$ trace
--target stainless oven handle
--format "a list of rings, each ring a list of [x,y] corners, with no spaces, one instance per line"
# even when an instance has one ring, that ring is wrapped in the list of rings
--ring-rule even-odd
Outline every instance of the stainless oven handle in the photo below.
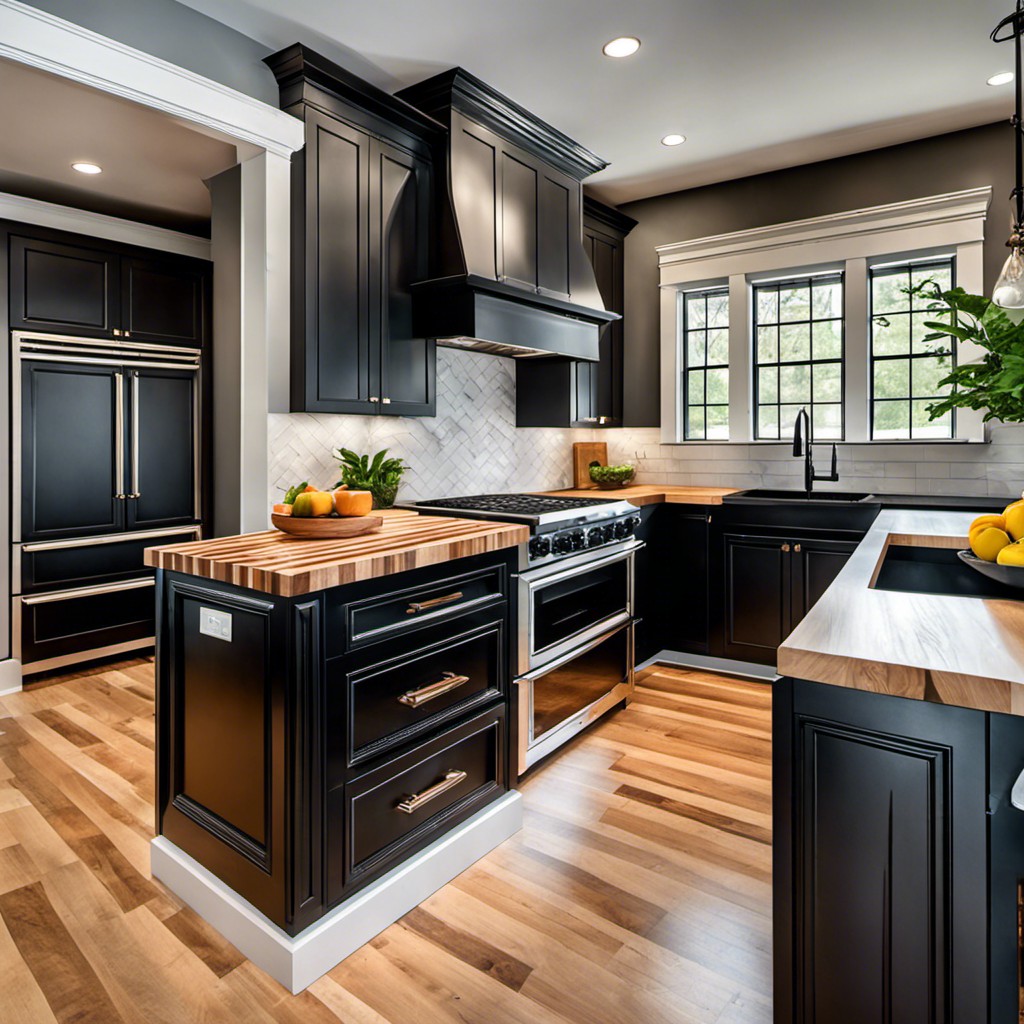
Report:
[[[131,465],[131,492],[127,497],[137,499],[141,497],[139,490],[139,425],[140,421],[139,402],[139,376],[137,372],[132,372],[131,376],[132,380],[131,392],[132,408]]]
[[[114,373],[115,383],[115,400],[116,404],[115,417],[115,491],[114,499],[121,500],[126,499],[124,484],[124,380],[122,371]]]
[[[574,562],[570,567],[563,567],[556,564],[532,571],[528,570],[519,574],[519,579],[524,582],[532,589],[563,581],[596,569],[628,559],[643,546],[642,541],[637,544],[602,557],[589,559],[581,562]]]
[[[22,597],[20,599],[22,604],[28,606],[50,603],[135,589],[147,588],[155,585],[155,578],[147,578],[118,583],[106,584]]]
[[[198,539],[201,534],[201,529],[198,525],[167,530],[142,531],[92,537],[77,538],[72,540],[61,540],[26,543],[21,546],[22,552],[27,554],[39,552],[98,546],[108,544],[123,543],[134,540],[158,539],[189,534]]]
[[[623,630],[631,630],[636,620],[631,618],[622,622],[581,646],[575,648],[558,658],[544,664],[533,670],[522,674],[516,678],[515,683],[534,681],[572,661],[603,643]]]

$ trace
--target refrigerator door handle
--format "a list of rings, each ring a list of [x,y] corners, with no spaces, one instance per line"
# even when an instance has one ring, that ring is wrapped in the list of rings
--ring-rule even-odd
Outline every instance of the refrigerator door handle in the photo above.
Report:
[[[114,496],[116,500],[124,500],[126,497],[124,485],[124,375],[121,370],[114,373],[116,410],[115,415],[115,454],[115,482],[116,492]]]
[[[132,379],[131,395],[132,407],[131,465],[131,491],[126,497],[137,499],[141,497],[139,487],[139,374],[133,370],[131,375]]]

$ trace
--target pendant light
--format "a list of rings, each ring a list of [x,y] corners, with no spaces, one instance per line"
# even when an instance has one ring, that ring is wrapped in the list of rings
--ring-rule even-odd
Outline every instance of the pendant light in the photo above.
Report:
[[[1015,112],[1012,120],[1015,136],[1016,169],[1015,186],[1010,196],[1015,205],[1014,223],[1011,234],[1007,242],[1010,252],[993,289],[993,301],[996,305],[1010,309],[1024,309],[1024,210],[1024,126],[1022,122],[1022,69],[1021,38],[1024,27],[1024,0],[1017,0],[1015,12],[1003,19],[991,33],[992,42],[1000,42],[1013,39],[1015,44]]]

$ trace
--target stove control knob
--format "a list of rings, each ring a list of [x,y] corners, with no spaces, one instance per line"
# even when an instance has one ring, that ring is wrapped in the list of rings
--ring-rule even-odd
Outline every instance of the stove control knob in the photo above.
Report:
[[[640,526],[642,521],[640,515],[633,515],[626,521],[627,531],[627,535],[632,535]]]
[[[582,550],[586,544],[584,531],[580,529],[569,530],[569,537],[571,549],[575,551]]]
[[[614,523],[614,535],[616,539],[624,539],[629,535],[630,531],[627,519],[620,519]]]
[[[553,554],[564,554],[569,553],[572,549],[572,543],[568,533],[559,533],[554,538],[552,545]]]
[[[601,526],[595,526],[588,531],[587,538],[588,547],[595,547],[602,544],[607,540],[605,527]]]
[[[531,558],[539,558],[547,556],[551,553],[551,542],[549,538],[545,536],[536,536],[530,540],[528,547],[528,553]]]

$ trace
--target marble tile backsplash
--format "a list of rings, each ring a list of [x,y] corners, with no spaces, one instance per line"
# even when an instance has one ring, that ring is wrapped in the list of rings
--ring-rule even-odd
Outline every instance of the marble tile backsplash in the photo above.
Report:
[[[633,462],[637,467],[637,483],[789,488],[802,486],[802,460],[793,458],[789,444],[661,444],[658,429],[574,430],[515,428],[515,373],[512,359],[439,348],[436,418],[404,418],[310,414],[272,414],[269,418],[270,500],[279,501],[283,489],[304,478],[326,488],[337,480],[340,474],[332,452],[340,446],[371,453],[386,447],[409,463],[400,496],[405,499],[476,493],[552,489],[572,485],[571,446],[574,441],[606,440],[611,462]],[[847,445],[839,447],[839,483],[815,485],[822,489],[903,493],[1017,496],[1024,487],[1024,426],[996,426],[989,430],[989,444]],[[818,468],[828,469],[829,447],[819,445]]]

